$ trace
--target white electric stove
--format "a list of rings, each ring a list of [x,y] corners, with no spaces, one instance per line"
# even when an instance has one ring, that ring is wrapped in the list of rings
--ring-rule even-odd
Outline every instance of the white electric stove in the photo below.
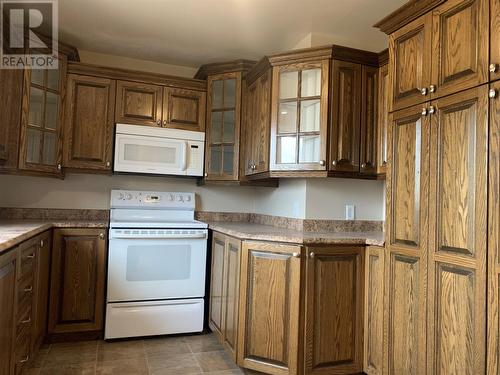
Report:
[[[207,224],[194,220],[195,200],[195,193],[179,193],[112,190],[111,195],[111,212],[109,242],[107,303],[106,310],[105,339],[197,332],[203,331],[206,259],[208,230]]]

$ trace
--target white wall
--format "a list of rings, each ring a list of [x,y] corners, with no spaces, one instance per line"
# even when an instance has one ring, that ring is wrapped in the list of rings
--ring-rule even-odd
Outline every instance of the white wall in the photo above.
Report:
[[[265,188],[255,188],[254,209],[254,213],[297,218],[305,218],[306,210],[306,179],[281,179],[279,189]]]
[[[196,209],[202,211],[237,212],[253,212],[253,206],[254,188],[250,187],[197,186],[195,180],[191,179],[118,175],[111,176],[68,174],[64,180],[49,178],[20,176],[0,175],[0,207],[68,208],[109,209],[110,189],[120,189],[167,191],[192,192],[197,193]]]

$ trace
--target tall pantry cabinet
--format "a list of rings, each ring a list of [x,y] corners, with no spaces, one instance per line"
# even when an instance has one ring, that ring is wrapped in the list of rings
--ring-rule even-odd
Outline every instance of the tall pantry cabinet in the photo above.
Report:
[[[495,264],[498,248],[496,237],[498,227],[498,150],[495,146],[496,94],[488,91],[489,49],[489,2],[485,0],[438,0],[417,4],[408,4],[376,25],[389,34],[389,87],[390,93],[389,112],[387,190],[387,213],[384,300],[384,355],[383,374],[484,374],[488,365],[488,374],[498,374],[498,281]]]

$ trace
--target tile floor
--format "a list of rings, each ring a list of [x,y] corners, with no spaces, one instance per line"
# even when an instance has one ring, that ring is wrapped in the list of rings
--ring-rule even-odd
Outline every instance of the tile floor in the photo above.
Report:
[[[25,375],[156,375],[188,375],[195,374],[222,375],[245,374],[242,370],[237,367],[213,334],[202,334],[199,335],[153,338],[134,340],[106,342],[102,341],[91,341],[72,343],[60,343],[44,346]]]

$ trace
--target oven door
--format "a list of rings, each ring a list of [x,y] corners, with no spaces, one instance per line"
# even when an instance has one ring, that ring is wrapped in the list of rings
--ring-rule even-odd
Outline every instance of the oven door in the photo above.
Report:
[[[127,172],[174,175],[188,175],[188,142],[184,140],[157,137],[153,137],[116,133],[114,171],[119,172]]]
[[[204,297],[205,289],[206,256],[207,248],[207,230],[122,230],[112,229],[110,232],[108,278],[108,302],[133,301]]]

